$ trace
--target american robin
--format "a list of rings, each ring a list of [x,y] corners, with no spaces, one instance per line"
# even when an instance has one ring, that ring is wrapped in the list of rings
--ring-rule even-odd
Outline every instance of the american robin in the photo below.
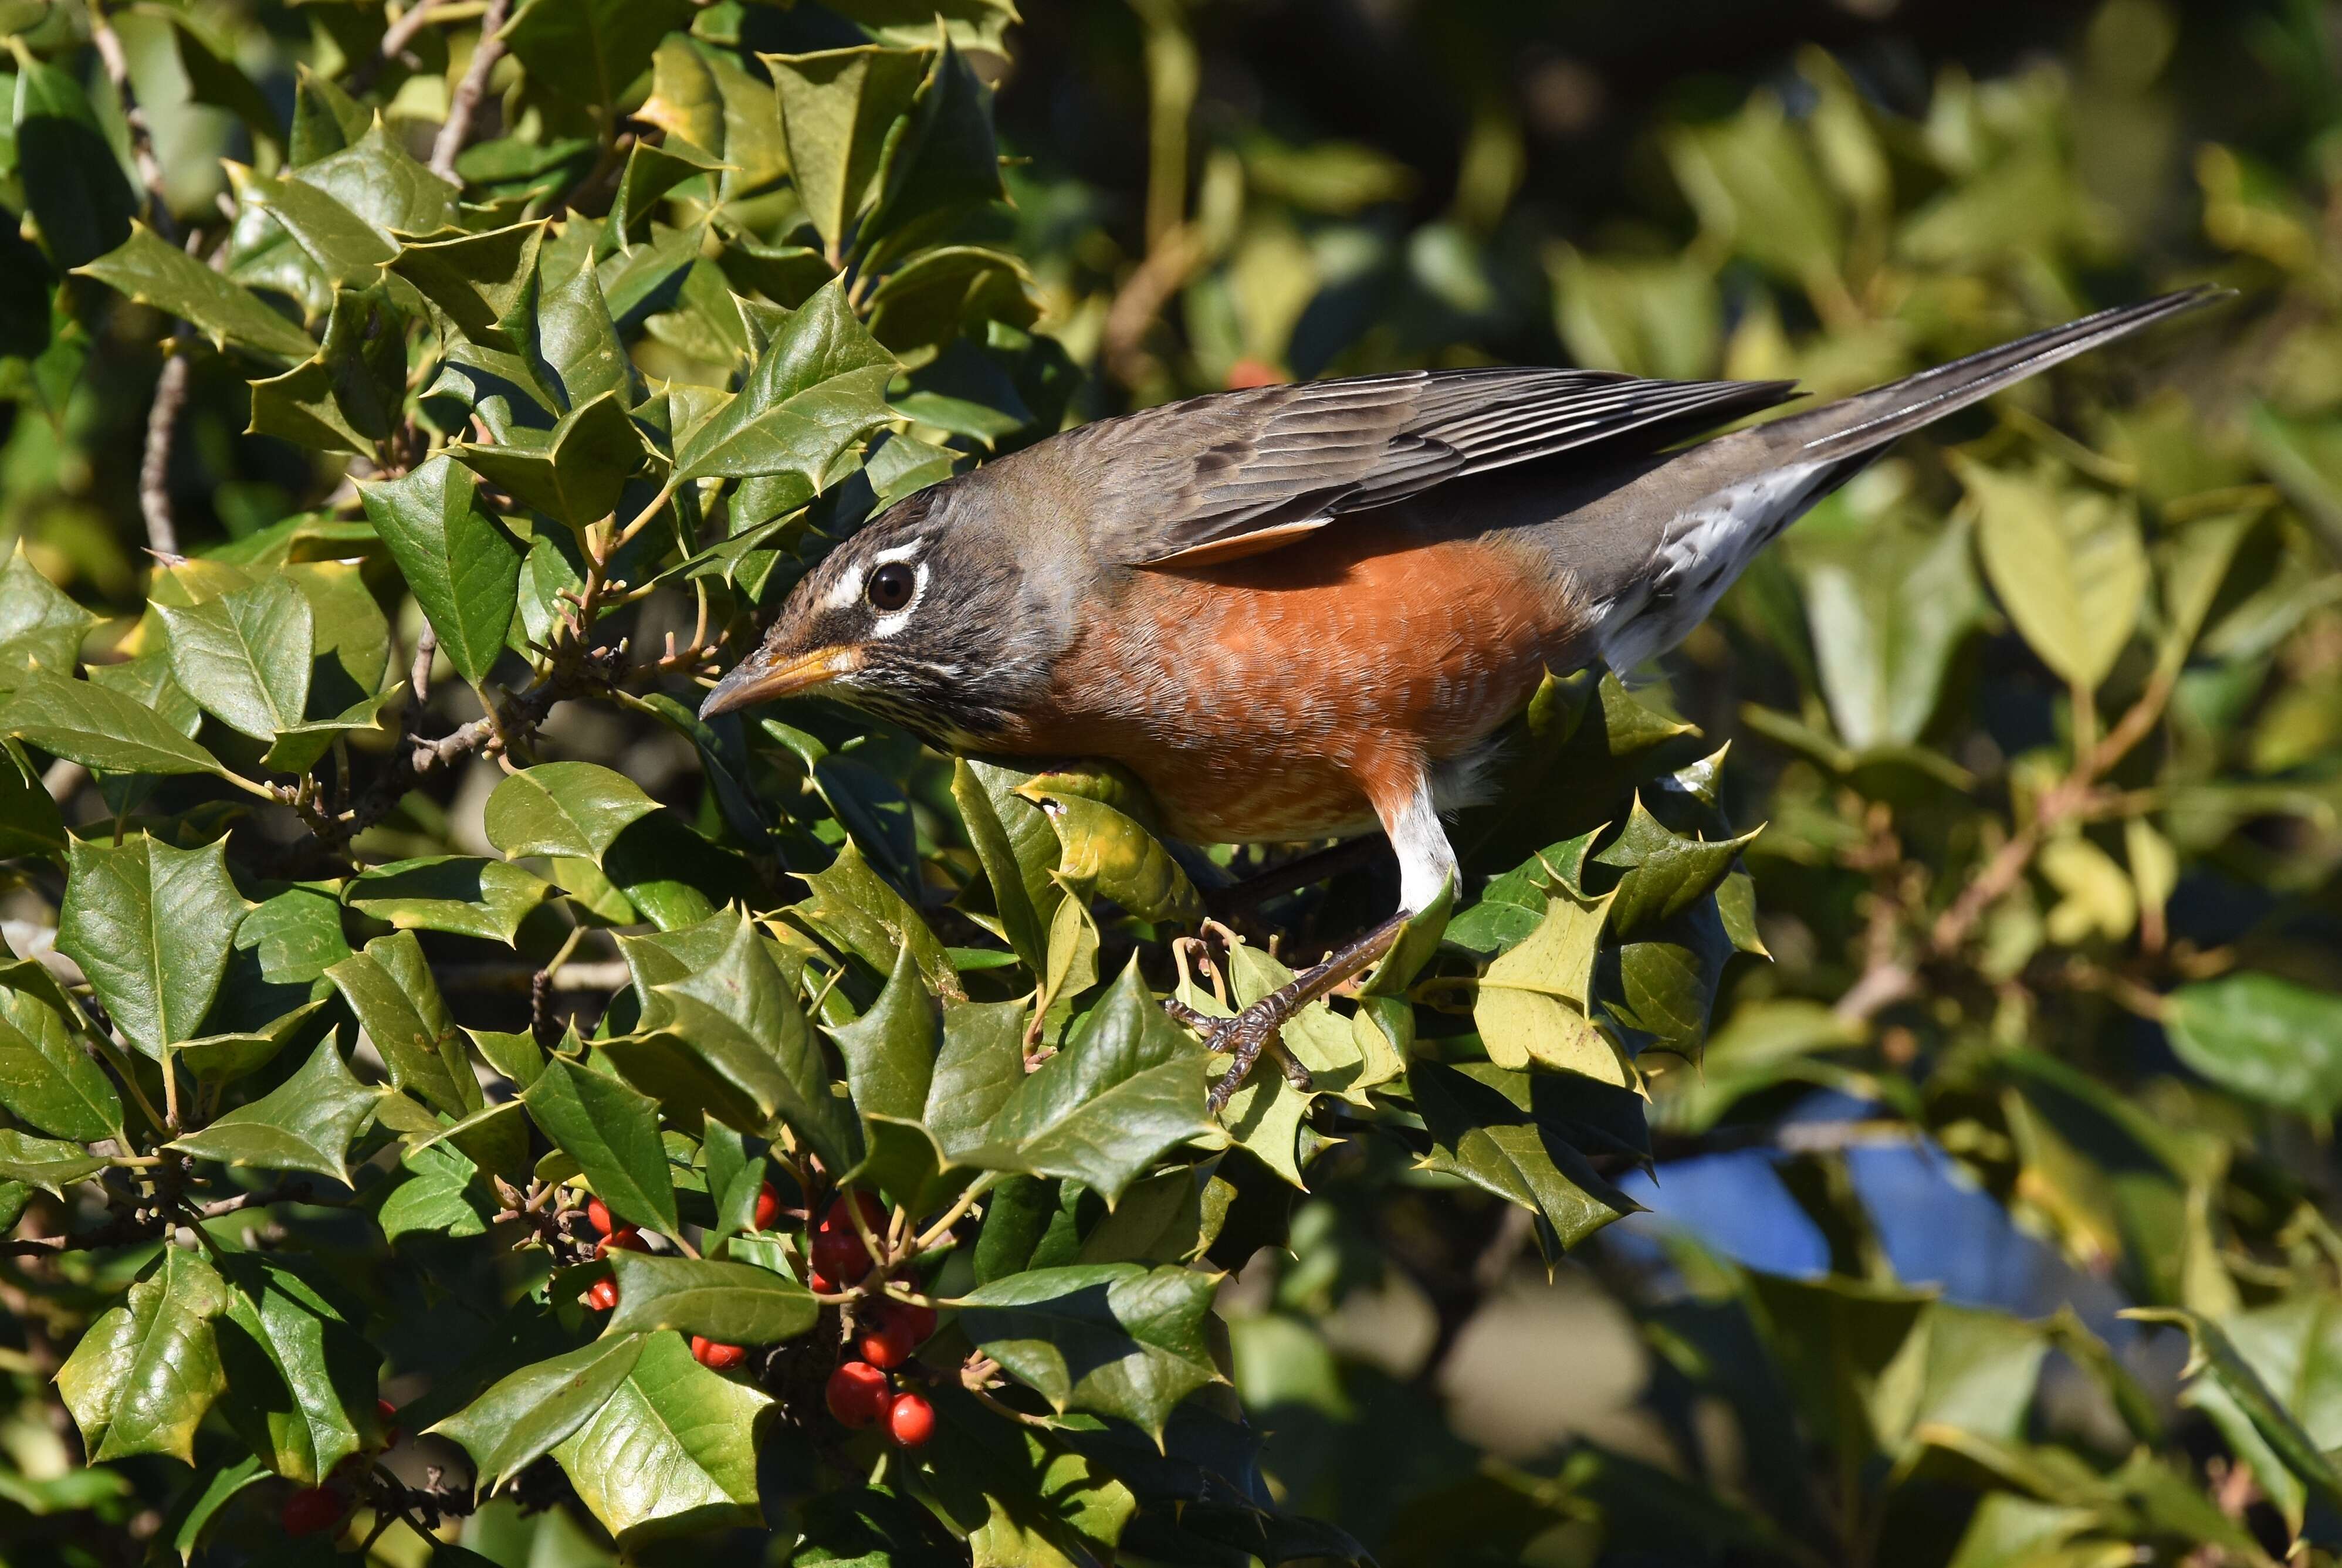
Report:
[[[1320,840],[1383,831],[1402,867],[1399,914],[1221,1025],[1211,1042],[1235,1057],[1213,1096],[1221,1104],[1286,1018],[1370,964],[1457,871],[1440,814],[1471,801],[1496,730],[1523,709],[1543,675],[1599,664],[1626,673],[1681,641],[1768,540],[1901,435],[2074,355],[2205,302],[2219,291],[2203,287],[2091,315],[1844,400],[1682,448],[1682,439],[1790,399],[1789,382],[1672,382],[1529,366],[1405,373],[1257,387],[1193,398],[1076,428],[904,499],[840,544],[795,587],[763,643],[708,694],[703,717],[782,695],[820,693],[898,722],[941,747],[981,753],[1109,759],[1132,770],[1156,796],[1169,833],[1192,843]]]

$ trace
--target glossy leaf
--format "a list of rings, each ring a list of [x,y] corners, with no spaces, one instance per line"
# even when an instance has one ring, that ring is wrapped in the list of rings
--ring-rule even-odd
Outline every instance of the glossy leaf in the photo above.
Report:
[[[1092,887],[1140,918],[1190,923],[1202,917],[1202,899],[1183,870],[1156,840],[1134,819],[1101,803],[1077,795],[1050,792],[1037,781],[1019,792],[1042,802],[1063,847],[1061,874],[1080,886]]]
[[[681,1230],[666,1153],[659,1136],[656,1102],[616,1079],[582,1069],[556,1056],[522,1096],[531,1116],[557,1147],[575,1158],[610,1212],[632,1223],[671,1235]]]
[[[301,723],[306,706],[315,633],[311,602],[288,577],[272,576],[255,584],[185,607],[157,605],[157,613],[169,632],[172,669],[177,684],[215,716],[243,733],[266,741]]]
[[[2056,488],[2043,477],[2026,478],[1966,462],[1957,472],[1979,508],[1978,543],[1988,577],[2027,642],[2047,664],[2071,682],[2092,687],[2103,681],[2135,628],[2148,578],[2148,565],[2133,508],[2107,497]]]
[[[235,1166],[312,1172],[348,1183],[347,1150],[380,1104],[382,1093],[360,1084],[348,1070],[333,1038],[320,1042],[307,1064],[270,1094],[220,1116],[195,1133],[184,1134],[170,1145],[186,1154]]]
[[[123,1109],[112,1082],[85,1052],[67,1021],[41,994],[8,983],[0,974],[0,1106],[28,1125],[64,1139],[87,1142],[118,1134],[122,1128]]]
[[[642,440],[616,392],[605,392],[568,412],[548,434],[513,428],[505,441],[486,445],[458,444],[449,449],[465,465],[525,504],[579,529],[613,514],[627,481],[641,470],[646,454]]]
[[[761,1345],[793,1338],[812,1329],[820,1309],[804,1285],[769,1270],[746,1264],[617,1251],[612,1256],[620,1301],[604,1331],[606,1335],[670,1329],[729,1343]]]
[[[1419,1060],[1408,1068],[1407,1083],[1434,1144],[1426,1166],[1452,1174],[1541,1215],[1564,1250],[1641,1206],[1596,1173],[1582,1153],[1563,1137],[1557,1097],[1569,1092],[1565,1082],[1467,1064],[1457,1068]]]
[[[146,1453],[165,1453],[192,1463],[195,1429],[225,1386],[214,1323],[227,1307],[227,1288],[211,1263],[198,1254],[170,1246],[155,1270],[132,1286],[125,1303],[107,1312],[94,1323],[56,1374],[60,1393],[79,1427],[92,1461],[103,1462]]]
[[[80,645],[97,618],[55,587],[25,555],[21,539],[0,571],[0,690],[6,690],[23,674],[37,667],[59,675],[70,675],[77,664]]]
[[[115,846],[77,840],[69,848],[69,874],[61,912],[57,946],[79,964],[121,1033],[150,1054],[195,1035],[218,989],[238,922],[246,908],[226,870],[225,840],[184,852],[141,834]]]
[[[321,1483],[343,1461],[382,1436],[375,1406],[379,1356],[354,1324],[293,1266],[260,1256],[235,1256],[226,1267],[226,1309],[215,1326],[227,1383],[228,1418],[269,1455],[275,1472],[295,1483]]]
[[[746,1382],[725,1377],[698,1364],[680,1336],[663,1333],[650,1336],[631,1370],[598,1411],[554,1451],[588,1509],[625,1549],[667,1535],[759,1523],[756,1453],[762,1432],[776,1407],[771,1397]]]
[[[793,313],[761,354],[739,393],[696,430],[676,453],[676,473],[678,480],[795,474],[817,493],[840,454],[892,417],[884,402],[885,386],[896,372],[895,360],[866,333],[846,303],[843,283],[832,283]]]
[[[139,202],[78,82],[60,65],[26,58],[17,63],[14,107],[14,165],[23,182],[25,204],[39,229],[51,258],[61,267],[76,267],[116,248],[127,239]]]
[[[540,89],[606,116],[621,106],[649,66],[653,51],[664,35],[686,28],[693,18],[688,0],[528,0],[517,11],[501,36]]]
[[[75,681],[37,671],[20,679],[0,711],[0,731],[56,756],[104,772],[167,774],[225,772],[216,758],[142,702],[95,681]]]
[[[128,237],[113,250],[75,269],[165,314],[187,320],[223,349],[230,344],[291,363],[307,359],[318,347],[306,332],[261,301],[256,295],[155,235],[143,224],[134,224]]]
[[[500,782],[485,807],[485,830],[491,843],[508,857],[534,854],[573,857],[599,863],[625,828],[658,808],[633,781],[609,768],[585,763],[549,763],[521,770]]]
[[[389,1072],[394,1087],[415,1092],[441,1110],[460,1117],[480,1107],[480,1092],[460,1034],[433,978],[418,941],[411,933],[403,931],[368,942],[364,950],[331,966],[325,974],[360,1023]]]
[[[39,1187],[61,1198],[65,1188],[107,1168],[105,1158],[89,1154],[76,1143],[35,1136],[14,1129],[0,1129],[0,1181]]]
[[[2163,1022],[2173,1050],[2187,1065],[2217,1085],[2246,1098],[2288,1111],[2327,1117],[2342,1107],[2342,998],[2266,974],[2246,972],[2181,986],[2169,996]]]
[[[372,867],[349,881],[343,896],[351,909],[402,930],[432,930],[477,937],[511,946],[524,918],[555,894],[552,885],[505,862],[470,856],[431,856]]]
[[[790,169],[809,216],[833,255],[839,254],[854,219],[876,200],[888,130],[908,108],[927,70],[928,55],[921,50],[864,46],[805,55],[760,56],[776,85]]]
[[[472,475],[449,458],[441,455],[397,478],[367,484],[359,491],[367,512],[438,635],[440,648],[465,680],[479,682],[502,651],[515,606],[522,552],[504,527],[480,504]]]
[[[528,1365],[502,1378],[462,1410],[428,1429],[459,1444],[472,1458],[479,1491],[491,1493],[574,1434],[606,1404],[640,1360],[649,1336],[629,1335],[593,1342],[560,1355]]]
[[[986,1283],[961,1299],[958,1323],[978,1348],[1062,1411],[1077,1409],[1128,1420],[1159,1442],[1173,1405],[1216,1379],[1204,1327],[1216,1287],[1211,1276],[1175,1266],[1151,1269],[1126,1263],[1033,1270]]]
[[[1205,1056],[1196,1040],[1171,1022],[1148,994],[1135,964],[1126,970],[1088,1019],[1086,1028],[1017,1086],[986,1131],[985,1143],[966,1154],[966,1163],[998,1170],[1079,1178],[1111,1202],[1164,1152],[1211,1127],[1204,1108]]]

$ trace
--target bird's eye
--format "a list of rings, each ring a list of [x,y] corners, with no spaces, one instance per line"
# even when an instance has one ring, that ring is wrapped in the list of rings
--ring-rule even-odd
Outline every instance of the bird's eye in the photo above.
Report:
[[[915,574],[908,566],[899,562],[885,564],[872,574],[866,584],[866,594],[870,604],[883,614],[903,610],[911,601],[915,587]]]

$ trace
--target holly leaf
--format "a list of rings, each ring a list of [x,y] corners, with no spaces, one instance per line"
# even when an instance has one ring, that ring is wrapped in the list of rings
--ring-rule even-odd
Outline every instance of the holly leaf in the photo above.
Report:
[[[689,28],[695,13],[689,0],[527,0],[501,34],[507,48],[528,73],[532,87],[605,116],[627,103],[650,65],[654,50],[666,35]]]
[[[756,1458],[764,1429],[778,1407],[762,1390],[702,1367],[677,1334],[651,1335],[629,1373],[595,1413],[553,1452],[586,1507],[629,1554],[645,1541],[761,1523]]]
[[[227,1305],[227,1289],[212,1264],[198,1253],[167,1246],[157,1267],[130,1288],[125,1303],[106,1312],[90,1328],[56,1374],[60,1394],[79,1425],[90,1461],[103,1463],[146,1453],[166,1453],[192,1464],[195,1431],[225,1386],[214,1325]]]
[[[1564,1251],[1617,1219],[1643,1208],[1598,1174],[1561,1133],[1559,1099],[1570,1093],[1568,1080],[1512,1073],[1480,1064],[1456,1066],[1419,1060],[1408,1068],[1408,1086],[1434,1144],[1422,1166],[1456,1176],[1541,1216]]]
[[[1170,1411],[1182,1398],[1217,1380],[1205,1330],[1216,1284],[1214,1276],[1186,1268],[1121,1263],[1032,1270],[990,1282],[961,1299],[957,1323],[977,1347],[1063,1412],[1076,1409],[1130,1421],[1160,1443]]]
[[[897,368],[895,361],[863,327],[846,300],[843,281],[832,281],[787,317],[761,353],[742,390],[686,439],[676,457],[677,481],[795,473],[817,493],[840,454],[894,416],[884,403],[885,388]]]
[[[224,350],[230,342],[266,357],[298,363],[315,354],[318,345],[303,328],[265,304],[257,295],[134,221],[127,238],[107,253],[74,269],[168,315],[185,319]]]
[[[440,648],[465,680],[477,684],[502,652],[516,605],[522,551],[502,524],[479,504],[474,477],[444,454],[401,476],[359,486],[364,506],[438,636]]]
[[[226,1381],[225,1413],[255,1450],[269,1456],[275,1472],[295,1483],[319,1484],[345,1460],[382,1437],[375,1404],[380,1356],[358,1328],[286,1262],[255,1253],[235,1254],[226,1264],[226,1312],[215,1324]]]
[[[66,1020],[45,998],[11,982],[5,971],[0,971],[0,1104],[17,1119],[59,1138],[88,1142],[121,1134],[123,1108],[111,1081],[85,1051]]]
[[[78,81],[64,67],[26,55],[17,56],[12,169],[23,186],[24,201],[55,265],[67,268],[78,266],[115,249],[128,238],[139,202]]]
[[[186,1154],[235,1166],[316,1173],[348,1185],[347,1150],[382,1101],[382,1092],[361,1084],[345,1065],[335,1041],[330,1036],[320,1042],[307,1063],[277,1088],[255,1101],[221,1115],[198,1131],[180,1136],[170,1146]]]
[[[56,587],[25,557],[21,538],[0,570],[0,692],[11,688],[20,675],[36,668],[69,676],[78,661],[80,645],[97,618]]]
[[[598,1340],[505,1375],[462,1410],[425,1429],[457,1443],[473,1458],[477,1491],[487,1495],[572,1436],[607,1403],[642,1355],[649,1336],[635,1334]]]
[[[2342,997],[2263,973],[2246,972],[2181,986],[2169,994],[2163,1022],[2174,1054],[2207,1080],[2242,1098],[2312,1116],[2331,1116],[2342,1104]]]
[[[612,1077],[579,1067],[555,1055],[521,1097],[531,1116],[558,1148],[574,1158],[610,1212],[630,1223],[673,1236],[681,1231],[667,1160],[658,1128],[659,1103]]]
[[[343,894],[348,907],[402,930],[431,930],[472,936],[512,945],[523,920],[555,893],[551,884],[508,863],[477,856],[449,855],[417,858],[373,867],[350,879]]]
[[[0,731],[53,755],[107,773],[167,774],[203,773],[224,775],[226,771],[210,753],[135,697],[95,681],[74,680],[35,670],[19,678],[0,714]]]
[[[415,1092],[440,1109],[461,1118],[480,1108],[480,1092],[461,1035],[432,976],[418,940],[403,930],[368,943],[364,950],[333,965],[325,973],[360,1022],[389,1072],[394,1087]]]
[[[310,600],[288,576],[272,575],[255,584],[185,606],[158,604],[155,610],[168,631],[172,673],[178,684],[215,717],[242,733],[265,742],[303,723],[311,678],[315,622]]]
[[[770,1270],[750,1264],[619,1251],[610,1253],[620,1300],[604,1331],[606,1335],[670,1329],[726,1343],[761,1345],[793,1338],[808,1331],[818,1318],[819,1307],[805,1286]]]
[[[1019,1084],[986,1130],[984,1144],[966,1153],[965,1162],[990,1169],[1082,1179],[1110,1203],[1162,1154],[1180,1143],[1212,1131],[1205,1104],[1205,1053],[1193,1037],[1170,1021],[1148,992],[1134,960],[1066,1046]]]
[[[534,854],[571,857],[600,864],[620,834],[631,824],[659,808],[632,780],[608,768],[591,764],[562,762],[539,764],[506,776],[491,794],[484,811],[484,829],[491,844],[508,857]]]
[[[1061,845],[1060,874],[1074,884],[1096,891],[1143,920],[1192,924],[1203,916],[1203,900],[1186,874],[1152,834],[1133,818],[1109,805],[1078,794],[1050,790],[1040,780],[1024,785],[1018,793],[1042,804]]]
[[[226,871],[225,839],[185,852],[141,833],[115,845],[75,840],[68,847],[68,877],[59,919],[57,947],[77,962],[119,1030],[138,1047],[159,1058],[164,1047],[193,1037],[216,994],[245,903]]]
[[[571,410],[547,434],[514,426],[495,444],[454,444],[448,450],[471,469],[525,504],[579,529],[614,513],[627,481],[642,470],[646,451],[618,393],[606,392]]]
[[[834,258],[839,255],[854,219],[876,201],[888,134],[909,108],[927,72],[930,51],[866,45],[796,55],[759,55],[776,85],[789,169],[807,213]]]
[[[77,1143],[38,1137],[13,1129],[0,1129],[0,1181],[34,1185],[62,1198],[65,1188],[105,1169],[108,1160],[90,1154]]]

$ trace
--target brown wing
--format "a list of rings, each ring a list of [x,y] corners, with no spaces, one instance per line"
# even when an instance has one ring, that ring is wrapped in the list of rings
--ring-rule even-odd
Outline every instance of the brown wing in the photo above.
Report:
[[[1093,535],[1116,560],[1148,566],[1198,564],[1279,547],[1350,513],[1389,504],[1450,479],[1596,445],[1648,450],[1787,399],[1793,385],[1786,382],[1671,382],[1577,370],[1499,367],[1346,378],[1207,395],[1088,425],[1065,438],[1078,449],[1066,454],[1099,491]]]

